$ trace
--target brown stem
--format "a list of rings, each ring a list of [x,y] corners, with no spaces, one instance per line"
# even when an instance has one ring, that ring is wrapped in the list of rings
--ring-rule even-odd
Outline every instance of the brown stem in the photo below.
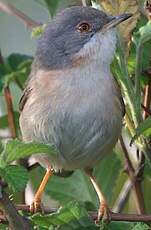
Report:
[[[145,107],[142,103],[141,106],[143,109],[145,113],[143,113],[147,115],[147,118],[148,116],[151,116],[151,110]],[[145,117],[146,117],[146,116]]]
[[[137,222],[143,222],[147,223],[151,222],[151,215],[145,215],[129,214],[124,214],[112,213],[111,211],[110,216],[110,220],[113,221],[120,221]],[[16,209],[19,210],[27,212],[30,212],[30,206],[26,205],[22,204],[24,205],[19,204],[21,205],[16,205]],[[50,214],[55,213],[59,210],[56,208],[51,208],[43,210],[43,214]],[[91,211],[89,212],[88,212],[90,216],[93,220],[96,220],[98,214],[97,211]],[[7,221],[4,215],[0,214],[0,222],[5,223]],[[21,229],[23,229],[22,227]]]
[[[148,84],[147,86],[146,84],[144,98],[144,103],[143,104],[145,108],[144,112],[143,113],[143,118],[146,119],[149,115],[148,111],[150,111],[151,96],[151,79]]]
[[[135,192],[137,207],[139,215],[140,214],[144,214],[145,212],[145,207],[143,195],[141,184],[141,181],[137,179],[139,179],[138,175],[140,175],[137,171],[137,174],[134,169],[131,161],[130,160],[129,155],[126,148],[125,144],[122,137],[120,139],[120,143],[123,150],[124,155],[126,163],[127,171],[129,177],[132,182],[134,191]],[[144,157],[143,160],[144,162]],[[142,168],[141,169],[142,171]]]
[[[12,5],[8,3],[0,2],[0,11],[2,11],[11,15],[15,16],[20,19],[23,23],[25,23],[27,27],[32,28],[42,25],[39,23],[38,23],[29,17],[19,10],[17,9]]]
[[[6,102],[7,108],[8,118],[8,122],[11,133],[12,138],[16,138],[17,134],[16,131],[15,122],[13,108],[12,98],[9,87],[7,85],[4,89],[4,94]]]
[[[111,212],[110,216],[112,221],[122,221],[139,222],[151,222],[151,215],[145,215],[129,214],[121,214],[113,213]],[[30,212],[30,206],[26,205],[18,205],[16,206],[17,210],[21,210],[23,211]],[[57,212],[57,208],[48,208],[50,209],[45,209],[44,212],[45,214],[49,214],[52,213]],[[89,212],[89,213],[92,218],[92,219],[96,219],[97,217],[97,213],[98,215],[97,211],[95,212],[96,211],[92,212],[93,211]]]
[[[114,205],[112,209],[113,211],[113,212],[117,213],[121,213],[124,207],[126,202],[127,202],[129,195],[133,185],[132,186],[132,181],[128,178],[126,182],[124,184],[118,196],[117,200],[116,200]]]
[[[14,138],[17,136],[15,124],[15,122],[13,108],[12,98],[9,87],[8,86],[4,88],[4,95],[7,107],[8,118],[8,122],[11,134],[11,137]],[[0,64],[3,64],[4,62],[1,52],[1,49],[0,51]]]
[[[31,226],[28,221],[23,218],[23,217],[19,215],[16,209],[10,200],[5,192],[3,191],[0,198],[0,208],[3,212],[4,214],[4,216],[3,215],[1,216],[0,214],[0,218],[2,218],[2,221],[5,221],[5,217],[4,217],[5,215],[6,216],[6,220],[8,220],[10,229],[13,230],[18,230],[22,229],[24,230],[28,230],[32,229]]]

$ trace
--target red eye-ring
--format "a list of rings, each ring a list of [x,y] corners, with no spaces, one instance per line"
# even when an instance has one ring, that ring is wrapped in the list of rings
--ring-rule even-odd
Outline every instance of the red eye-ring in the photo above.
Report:
[[[83,23],[78,24],[77,29],[78,32],[90,32],[91,31],[91,27],[89,23],[85,22],[81,22]]]

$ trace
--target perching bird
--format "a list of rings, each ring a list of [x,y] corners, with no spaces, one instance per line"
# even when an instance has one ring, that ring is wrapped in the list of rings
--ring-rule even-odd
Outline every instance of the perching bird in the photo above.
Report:
[[[40,153],[34,156],[37,162],[46,168],[47,172],[35,196],[32,207],[35,212],[40,204],[41,195],[50,175],[55,171],[72,171],[78,169],[83,169],[88,174],[93,185],[98,195],[100,205],[98,215],[98,219],[105,214],[108,208],[107,203],[95,179],[92,174],[93,167],[107,154],[111,151],[120,136],[124,111],[124,106],[120,92],[116,83],[110,71],[110,67],[114,54],[116,46],[116,31],[114,27],[131,16],[130,14],[124,14],[117,16],[110,16],[99,10],[89,7],[76,6],[66,9],[57,15],[48,25],[41,37],[39,41],[30,76],[22,97],[20,103],[21,114],[20,119],[20,125],[23,138],[25,142],[35,141],[48,144],[54,144],[58,155],[55,157],[48,154]]]

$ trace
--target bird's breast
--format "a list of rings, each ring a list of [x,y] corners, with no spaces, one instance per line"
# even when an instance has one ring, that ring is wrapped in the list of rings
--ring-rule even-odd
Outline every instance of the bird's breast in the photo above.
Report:
[[[28,123],[30,127],[30,138],[47,143],[54,143],[58,151],[58,159],[51,159],[54,163],[56,168],[63,168],[67,170],[72,170],[78,168],[91,167],[108,152],[111,151],[119,136],[122,125],[122,112],[118,92],[114,81],[109,72],[102,72],[89,68],[89,72],[84,71],[71,71],[65,76],[60,76],[52,81],[51,87],[49,89],[49,82],[47,85],[42,97],[40,93],[35,94],[35,100],[33,97],[26,107],[30,107],[30,111],[28,111]],[[40,87],[39,85],[39,90],[43,90]]]

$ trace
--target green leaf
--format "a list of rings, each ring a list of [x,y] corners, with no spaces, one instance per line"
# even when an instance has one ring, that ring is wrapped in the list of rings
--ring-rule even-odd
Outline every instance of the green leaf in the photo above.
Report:
[[[60,0],[44,0],[46,4],[51,15],[52,16],[54,16],[56,13],[57,8]]]
[[[2,141],[0,139],[0,154],[1,154],[4,148],[2,147],[4,147]]]
[[[132,144],[135,140],[136,139],[141,135],[144,134],[146,136],[151,136],[151,117],[149,117],[141,123],[140,124],[136,129],[136,131],[135,129],[136,134],[133,138],[131,142]]]
[[[76,170],[70,177],[66,178],[62,178],[54,175],[48,183],[46,189],[47,194],[48,194],[53,198],[61,202],[61,204],[65,204],[65,203],[73,200],[73,199],[78,201],[81,202],[89,202],[93,204],[95,208],[98,208],[98,198],[94,189],[88,177],[84,172],[80,170]],[[115,188],[116,183],[121,167],[120,161],[118,157],[115,153],[111,153],[104,157],[100,162],[94,171],[94,174],[101,189],[103,191],[109,202],[110,203],[112,199],[113,192]],[[35,172],[35,175],[38,175],[38,168]],[[110,167],[107,166],[110,165]],[[33,177],[34,178],[34,174]],[[34,183],[34,179],[33,180]]]
[[[39,214],[34,215],[32,218],[33,222],[38,225],[42,227],[47,227],[47,228],[52,225],[55,226],[60,226],[60,228],[58,229],[65,230],[84,230],[89,229],[93,230],[98,229],[91,220],[86,210],[83,205],[80,204],[72,201],[64,206],[64,207],[58,210],[58,212],[51,214],[43,216]]]
[[[8,127],[8,115],[4,115],[0,117],[0,124],[1,124],[0,128],[3,129]],[[19,112],[14,111],[13,113],[15,122],[15,127],[19,127],[19,115],[20,117]]]
[[[37,2],[41,4],[42,5],[46,6],[51,16],[53,17],[56,13],[58,6],[58,5],[60,1],[61,0],[34,0]]]
[[[111,201],[113,193],[116,183],[117,179],[122,168],[121,162],[117,155],[113,151],[113,153],[106,155],[101,161],[99,165],[95,168],[94,175],[95,175],[98,182],[104,194],[105,194],[108,201],[109,202]],[[107,166],[110,165],[110,167]],[[115,170],[112,170],[113,169]]]
[[[14,165],[9,165],[4,168],[0,168],[0,175],[3,179],[4,181],[8,183],[8,185],[13,192],[19,191],[23,191],[23,190],[25,187],[28,181],[28,173],[26,169],[20,166]]]
[[[121,230],[126,229],[127,230],[131,230],[134,224],[133,223],[125,222],[114,222],[114,221],[110,223],[106,229],[107,230]]]
[[[149,230],[150,228],[147,224],[141,223],[137,223],[137,225],[136,223],[132,229],[133,230]]]
[[[46,24],[42,24],[44,25],[33,28],[31,35],[33,37],[40,37],[44,31],[44,29],[45,29],[47,25]]]
[[[8,225],[4,224],[0,224],[0,229],[3,230],[7,230],[8,229]]]
[[[147,224],[139,223],[123,222],[122,221],[118,222],[116,222],[112,221],[107,227],[106,230],[124,230],[122,229],[131,230],[149,230],[149,226],[145,225]],[[103,230],[105,230],[104,228]]]
[[[17,84],[23,88],[23,84],[24,84],[26,79],[30,72],[30,70],[32,59],[30,56],[19,54],[11,54],[11,55],[4,59],[4,63],[0,65],[0,89],[2,92],[3,87],[9,85],[9,83],[13,81],[17,82]]]
[[[56,155],[56,152],[54,147],[52,146],[39,143],[32,142],[28,143],[24,143],[18,140],[12,140],[8,141],[2,154],[0,160],[0,165],[3,165],[8,164],[14,161],[15,160],[19,160],[17,159],[28,157],[33,154],[40,153],[46,153],[57,156]]]
[[[151,39],[151,23],[149,20],[148,23],[144,26],[139,29],[139,33],[141,37],[140,38],[140,42],[143,43],[144,43]]]
[[[49,180],[45,191],[49,195],[54,199],[58,201],[60,201],[61,204],[65,204],[70,201],[75,200],[79,202],[88,202],[93,203],[95,208],[96,208],[97,204],[97,198],[94,190],[90,183],[88,178],[82,171],[78,170],[77,170],[69,177],[65,178],[57,176],[54,176]],[[41,181],[43,174],[44,173],[40,173],[44,171],[43,169],[36,168],[33,173],[32,171],[31,178],[32,182],[34,183],[36,187],[39,185],[39,181]],[[37,175],[38,179],[35,183],[35,176]]]
[[[32,60],[31,56],[19,54],[18,53],[15,53],[11,54],[11,55],[7,57],[6,62],[8,66],[9,64],[9,66],[11,69],[11,71],[15,71],[24,67],[25,67],[25,64],[26,66],[28,62]]]

